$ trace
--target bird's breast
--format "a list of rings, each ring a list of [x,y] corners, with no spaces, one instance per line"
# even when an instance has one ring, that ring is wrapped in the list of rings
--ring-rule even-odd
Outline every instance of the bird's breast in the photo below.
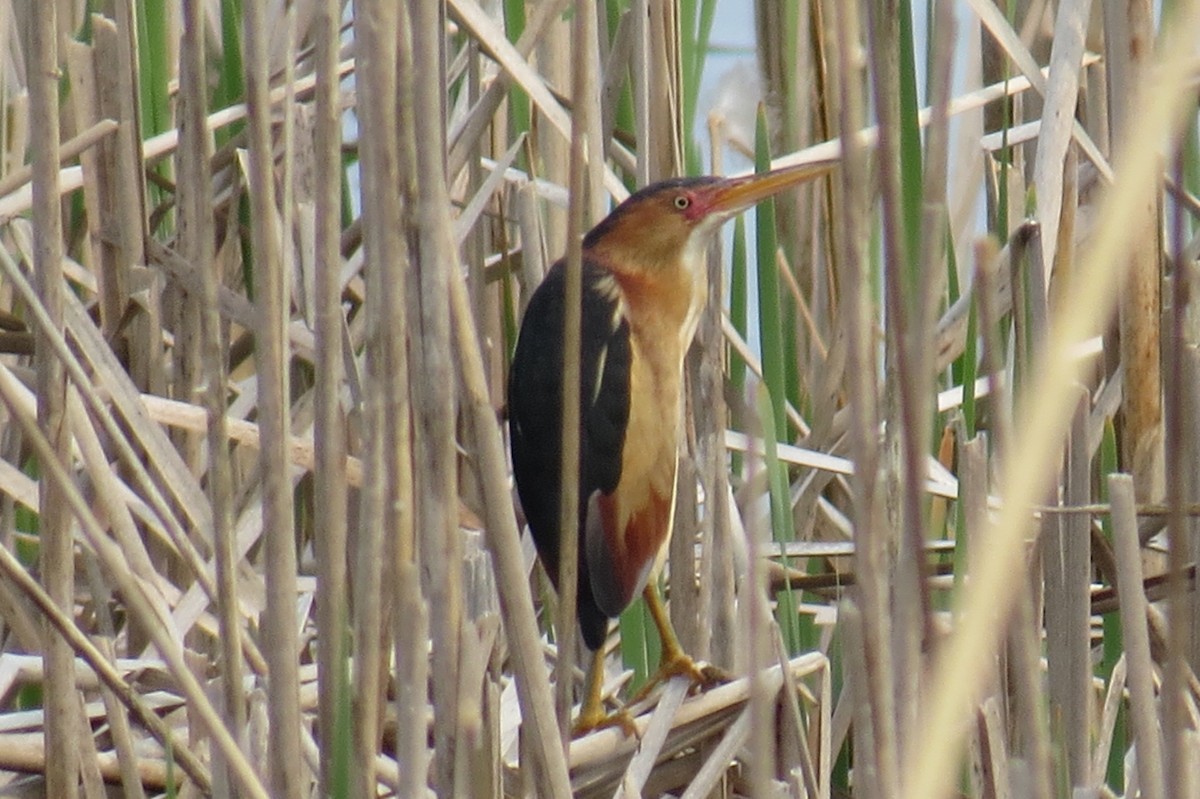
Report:
[[[627,598],[643,587],[671,534],[677,462],[683,411],[681,391],[683,358],[694,334],[701,307],[704,286],[689,278],[675,283],[643,281],[620,281],[623,311],[629,321],[631,354],[629,415],[623,452],[621,474],[617,489],[605,502],[605,525],[614,534],[612,543],[625,573],[617,576]]]
[[[611,581],[617,599],[601,605],[613,616],[640,591],[655,568],[671,532],[674,504],[678,443],[681,424],[680,371],[658,344],[647,345],[631,334],[632,353],[629,415],[621,461],[621,472],[616,490],[599,501],[608,552],[605,563],[612,570],[607,576],[593,575]]]

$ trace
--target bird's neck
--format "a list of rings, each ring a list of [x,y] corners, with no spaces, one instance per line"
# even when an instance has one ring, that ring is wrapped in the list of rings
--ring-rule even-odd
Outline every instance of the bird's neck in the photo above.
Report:
[[[613,250],[601,244],[592,254],[611,274],[619,287],[634,330],[656,338],[655,345],[665,345],[667,337],[677,342],[679,346],[672,348],[681,360],[694,336],[700,313],[707,299],[707,236],[693,235],[679,247],[665,248],[655,247],[652,240],[644,247]]]
[[[631,328],[663,350],[663,354],[680,363],[695,334],[701,312],[707,299],[707,275],[702,269],[694,273],[686,267],[668,270],[620,274],[615,274],[631,323]]]

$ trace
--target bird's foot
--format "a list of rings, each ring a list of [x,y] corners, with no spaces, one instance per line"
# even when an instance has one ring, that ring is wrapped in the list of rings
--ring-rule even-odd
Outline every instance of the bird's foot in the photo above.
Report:
[[[656,671],[624,708],[608,713],[599,702],[587,701],[572,725],[571,738],[578,738],[605,728],[618,727],[629,737],[640,738],[633,714],[627,709],[644,701],[656,687],[676,677],[686,677],[694,689],[706,688],[729,681],[731,677],[727,672],[710,664],[697,662],[683,652],[679,651],[667,655]]]
[[[639,738],[640,736],[633,715],[625,708],[607,714],[602,707],[594,707],[584,706],[572,726],[571,733],[571,738],[580,738],[593,732],[612,727],[620,728],[627,737]]]
[[[677,677],[685,677],[691,682],[693,689],[704,689],[730,680],[731,676],[723,670],[710,664],[697,662],[681,650],[667,654],[656,672],[641,688],[630,703],[635,704],[643,700],[659,685]]]

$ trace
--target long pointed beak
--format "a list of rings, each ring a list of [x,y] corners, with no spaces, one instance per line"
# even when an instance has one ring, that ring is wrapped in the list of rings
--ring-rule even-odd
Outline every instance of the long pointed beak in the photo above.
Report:
[[[734,215],[789,187],[812,180],[830,172],[838,162],[830,160],[782,168],[768,172],[736,178],[726,179],[712,187],[707,212],[727,217]]]

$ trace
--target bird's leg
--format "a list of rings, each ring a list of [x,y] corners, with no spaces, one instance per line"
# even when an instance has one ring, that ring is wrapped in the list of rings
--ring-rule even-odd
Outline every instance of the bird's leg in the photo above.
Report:
[[[716,667],[706,664],[698,664],[684,652],[679,642],[657,588],[653,580],[648,583],[643,591],[643,596],[660,636],[661,644],[660,664],[658,670],[641,689],[633,701],[640,701],[658,684],[677,676],[687,677],[694,685],[707,686],[730,679],[728,675]]]
[[[632,717],[624,708],[611,714],[606,713],[603,704],[602,697],[604,678],[604,647],[595,651],[588,671],[587,684],[587,692],[579,714],[572,726],[571,737],[578,737],[602,728],[615,726],[619,727],[629,736],[637,736],[637,729]]]
[[[660,636],[661,644],[660,666],[628,705],[635,705],[646,697],[655,686],[677,676],[687,677],[695,686],[706,686],[729,680],[729,675],[710,664],[699,664],[686,654],[679,642],[656,586],[650,581],[642,593]],[[606,727],[619,726],[627,735],[636,736],[638,731],[627,708],[606,714],[602,699],[604,676],[604,653],[602,648],[594,653],[588,672],[586,696],[578,716],[572,726],[572,738]]]

